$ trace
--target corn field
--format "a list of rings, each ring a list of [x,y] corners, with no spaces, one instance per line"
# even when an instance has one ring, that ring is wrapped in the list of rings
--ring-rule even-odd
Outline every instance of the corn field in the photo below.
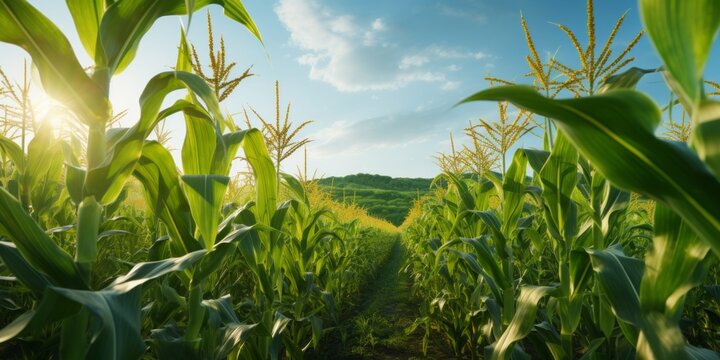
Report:
[[[720,348],[720,108],[717,82],[705,81],[704,74],[720,24],[719,0],[639,0],[644,30],[618,49],[613,43],[626,15],[619,17],[605,43],[598,43],[593,0],[587,0],[587,45],[566,25],[557,25],[578,55],[578,67],[540,56],[524,14],[518,19],[528,48],[526,83],[487,76],[488,87],[457,102],[465,109],[477,102],[495,102],[496,118],[468,122],[462,147],[450,133],[451,153],[435,156],[442,173],[435,178],[429,194],[418,198],[400,228],[370,215],[362,207],[333,201],[307,172],[307,139],[299,133],[313,121],[290,122],[291,106],[281,107],[279,82],[275,82],[275,113],[268,117],[251,106],[240,123],[220,105],[252,75],[249,68],[233,76],[236,63],[226,59],[225,38],[216,41],[208,12],[209,66],[181,30],[175,66],[150,78],[139,99],[140,112],[127,128],[118,124],[128,114],[116,111],[109,97],[112,79],[136,60],[139,44],[160,18],[195,15],[208,5],[217,5],[243,34],[263,45],[260,28],[239,0],[66,0],[66,5],[91,66],[82,66],[67,37],[55,23],[25,0],[0,0],[0,41],[21,48],[31,60],[44,92],[61,104],[74,126],[65,134],[35,119],[26,72],[20,84],[0,70],[0,237],[0,359],[331,359],[348,355],[331,349],[365,341],[374,349],[358,357],[375,359],[378,328],[390,326],[379,314],[356,314],[372,307],[364,298],[386,268],[409,281],[407,300],[416,307],[403,314],[402,337],[425,358],[492,359],[718,359]],[[635,88],[645,74],[662,73],[671,99],[664,108]],[[633,68],[632,49],[646,35],[659,55],[657,69]],[[182,117],[185,131],[181,149],[170,149],[166,120]],[[305,150],[305,168],[296,176],[282,172],[282,164],[301,148]],[[541,149],[520,147],[522,138],[535,135],[542,139]],[[247,173],[237,173],[236,163],[247,164]]]

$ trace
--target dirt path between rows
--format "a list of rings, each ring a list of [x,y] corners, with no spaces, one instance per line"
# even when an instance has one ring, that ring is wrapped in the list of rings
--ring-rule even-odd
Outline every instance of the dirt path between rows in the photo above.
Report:
[[[420,314],[418,300],[412,294],[412,283],[408,275],[401,271],[409,252],[406,248],[398,238],[393,246],[388,260],[380,270],[376,279],[368,284],[362,294],[356,314],[346,321],[347,337],[345,342],[331,358],[340,359],[447,359],[447,355],[440,351],[431,343],[429,347],[427,356],[423,355],[422,348],[422,342],[424,331],[422,327],[410,335],[406,334],[406,330]]]

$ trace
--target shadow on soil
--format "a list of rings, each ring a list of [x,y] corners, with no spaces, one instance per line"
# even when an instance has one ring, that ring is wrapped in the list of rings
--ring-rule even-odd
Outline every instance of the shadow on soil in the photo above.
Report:
[[[446,359],[451,357],[442,351],[431,341],[429,345],[427,355],[422,354],[423,329],[419,329],[409,335],[404,332],[419,315],[418,299],[413,296],[411,278],[401,270],[408,255],[405,247],[399,239],[393,245],[390,256],[373,281],[369,282],[354,313],[342,322],[347,336],[344,342],[337,336],[333,338],[326,338],[326,345],[317,358],[336,359]]]

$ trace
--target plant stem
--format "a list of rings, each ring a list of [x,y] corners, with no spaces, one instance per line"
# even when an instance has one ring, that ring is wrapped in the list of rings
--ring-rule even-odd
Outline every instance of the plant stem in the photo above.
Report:
[[[203,281],[199,284],[193,284],[191,281],[191,287],[188,304],[188,321],[185,336],[185,341],[192,344],[199,336],[200,331],[204,318],[205,312],[202,306],[203,288]]]
[[[86,333],[89,317],[89,312],[85,309],[81,309],[77,314],[63,321],[60,344],[60,357],[64,359],[84,359],[87,351],[86,339]]]

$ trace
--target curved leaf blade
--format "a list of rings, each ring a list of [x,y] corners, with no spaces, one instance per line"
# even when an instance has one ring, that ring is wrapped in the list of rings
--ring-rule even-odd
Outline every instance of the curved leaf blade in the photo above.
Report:
[[[110,110],[108,102],[102,90],[86,73],[76,57],[68,40],[56,26],[46,17],[25,0],[1,0],[0,5],[0,23],[2,27],[0,31],[0,41],[10,43],[21,47],[30,54],[39,71],[43,86],[47,93],[68,105],[84,123],[90,125],[104,122]]]
[[[508,86],[484,90],[462,101],[466,102],[484,100],[505,100],[530,111],[555,119],[560,127],[580,151],[611,181],[620,188],[641,193],[665,203],[684,218],[711,246],[716,254],[720,254],[720,200],[707,194],[720,194],[720,183],[695,153],[683,145],[660,140],[654,136],[654,131],[660,122],[660,111],[651,99],[637,92],[629,90],[615,90],[602,95],[577,99],[555,100],[545,98],[528,86]]]

